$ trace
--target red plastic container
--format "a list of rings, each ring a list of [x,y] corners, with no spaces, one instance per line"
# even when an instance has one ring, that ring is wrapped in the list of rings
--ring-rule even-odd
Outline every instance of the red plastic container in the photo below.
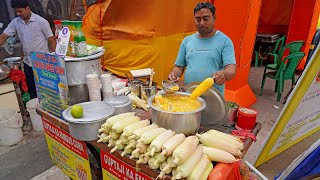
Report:
[[[249,108],[239,108],[238,112],[238,116],[236,125],[236,129],[241,130],[252,131],[254,129],[256,121],[257,115],[257,111],[253,109]]]

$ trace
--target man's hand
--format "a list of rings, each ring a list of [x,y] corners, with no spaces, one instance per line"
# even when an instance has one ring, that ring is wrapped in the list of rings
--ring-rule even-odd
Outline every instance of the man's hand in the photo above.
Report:
[[[0,47],[4,45],[6,41],[10,36],[4,33],[3,32],[0,36]]]
[[[213,75],[214,82],[219,85],[221,85],[225,83],[226,79],[224,74],[223,71],[217,71],[219,72],[215,72]]]
[[[173,73],[175,72],[170,72],[168,76],[168,79],[171,81],[175,82],[179,81],[179,77],[178,77]]]

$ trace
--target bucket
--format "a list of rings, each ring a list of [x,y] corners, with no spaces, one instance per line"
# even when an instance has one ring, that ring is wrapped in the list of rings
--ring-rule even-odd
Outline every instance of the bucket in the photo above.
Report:
[[[36,111],[36,108],[40,106],[38,100],[38,98],[36,98],[29,100],[26,104],[27,110],[29,113],[32,124],[33,127],[35,131],[44,131],[43,128],[42,120],[41,116],[38,115]]]
[[[147,102],[150,97],[156,94],[157,89],[156,85],[158,84],[156,82],[152,82],[151,87],[149,86],[149,82],[146,82],[142,84],[140,94],[141,92],[141,99],[146,101]]]
[[[0,111],[0,145],[3,146],[10,146],[15,144],[21,140],[23,136],[22,129],[21,130],[22,124],[23,124],[21,115],[17,113],[17,111],[13,109],[9,108],[1,108]]]
[[[252,131],[254,129],[256,121],[257,115],[257,111],[253,110],[255,109],[245,108],[239,108],[238,112],[238,116],[236,125],[236,129],[241,130]]]

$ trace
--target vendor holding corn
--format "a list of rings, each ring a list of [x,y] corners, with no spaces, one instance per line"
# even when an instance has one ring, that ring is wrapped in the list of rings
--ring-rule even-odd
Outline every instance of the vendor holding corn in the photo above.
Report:
[[[213,77],[215,82],[214,87],[224,96],[224,82],[230,80],[235,76],[236,72],[235,57],[233,43],[229,37],[220,31],[215,29],[214,26],[216,18],[215,11],[215,7],[209,2],[204,2],[202,3],[198,3],[194,9],[195,25],[198,32],[184,38],[180,47],[174,67],[168,76],[169,80],[177,82],[182,75],[186,66],[184,82],[186,84],[194,82],[201,82],[208,77]]]

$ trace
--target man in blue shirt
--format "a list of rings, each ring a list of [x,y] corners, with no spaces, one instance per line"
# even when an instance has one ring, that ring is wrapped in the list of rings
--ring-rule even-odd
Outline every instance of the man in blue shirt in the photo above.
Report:
[[[174,67],[168,76],[169,80],[177,82],[185,70],[184,84],[188,84],[194,82],[201,82],[208,77],[213,77],[215,82],[214,87],[224,96],[224,82],[230,80],[235,76],[236,72],[235,57],[233,44],[230,38],[220,31],[215,29],[214,26],[216,18],[215,11],[215,7],[209,2],[205,2],[203,3],[198,3],[194,9],[195,25],[198,32],[187,37],[182,41]]]

